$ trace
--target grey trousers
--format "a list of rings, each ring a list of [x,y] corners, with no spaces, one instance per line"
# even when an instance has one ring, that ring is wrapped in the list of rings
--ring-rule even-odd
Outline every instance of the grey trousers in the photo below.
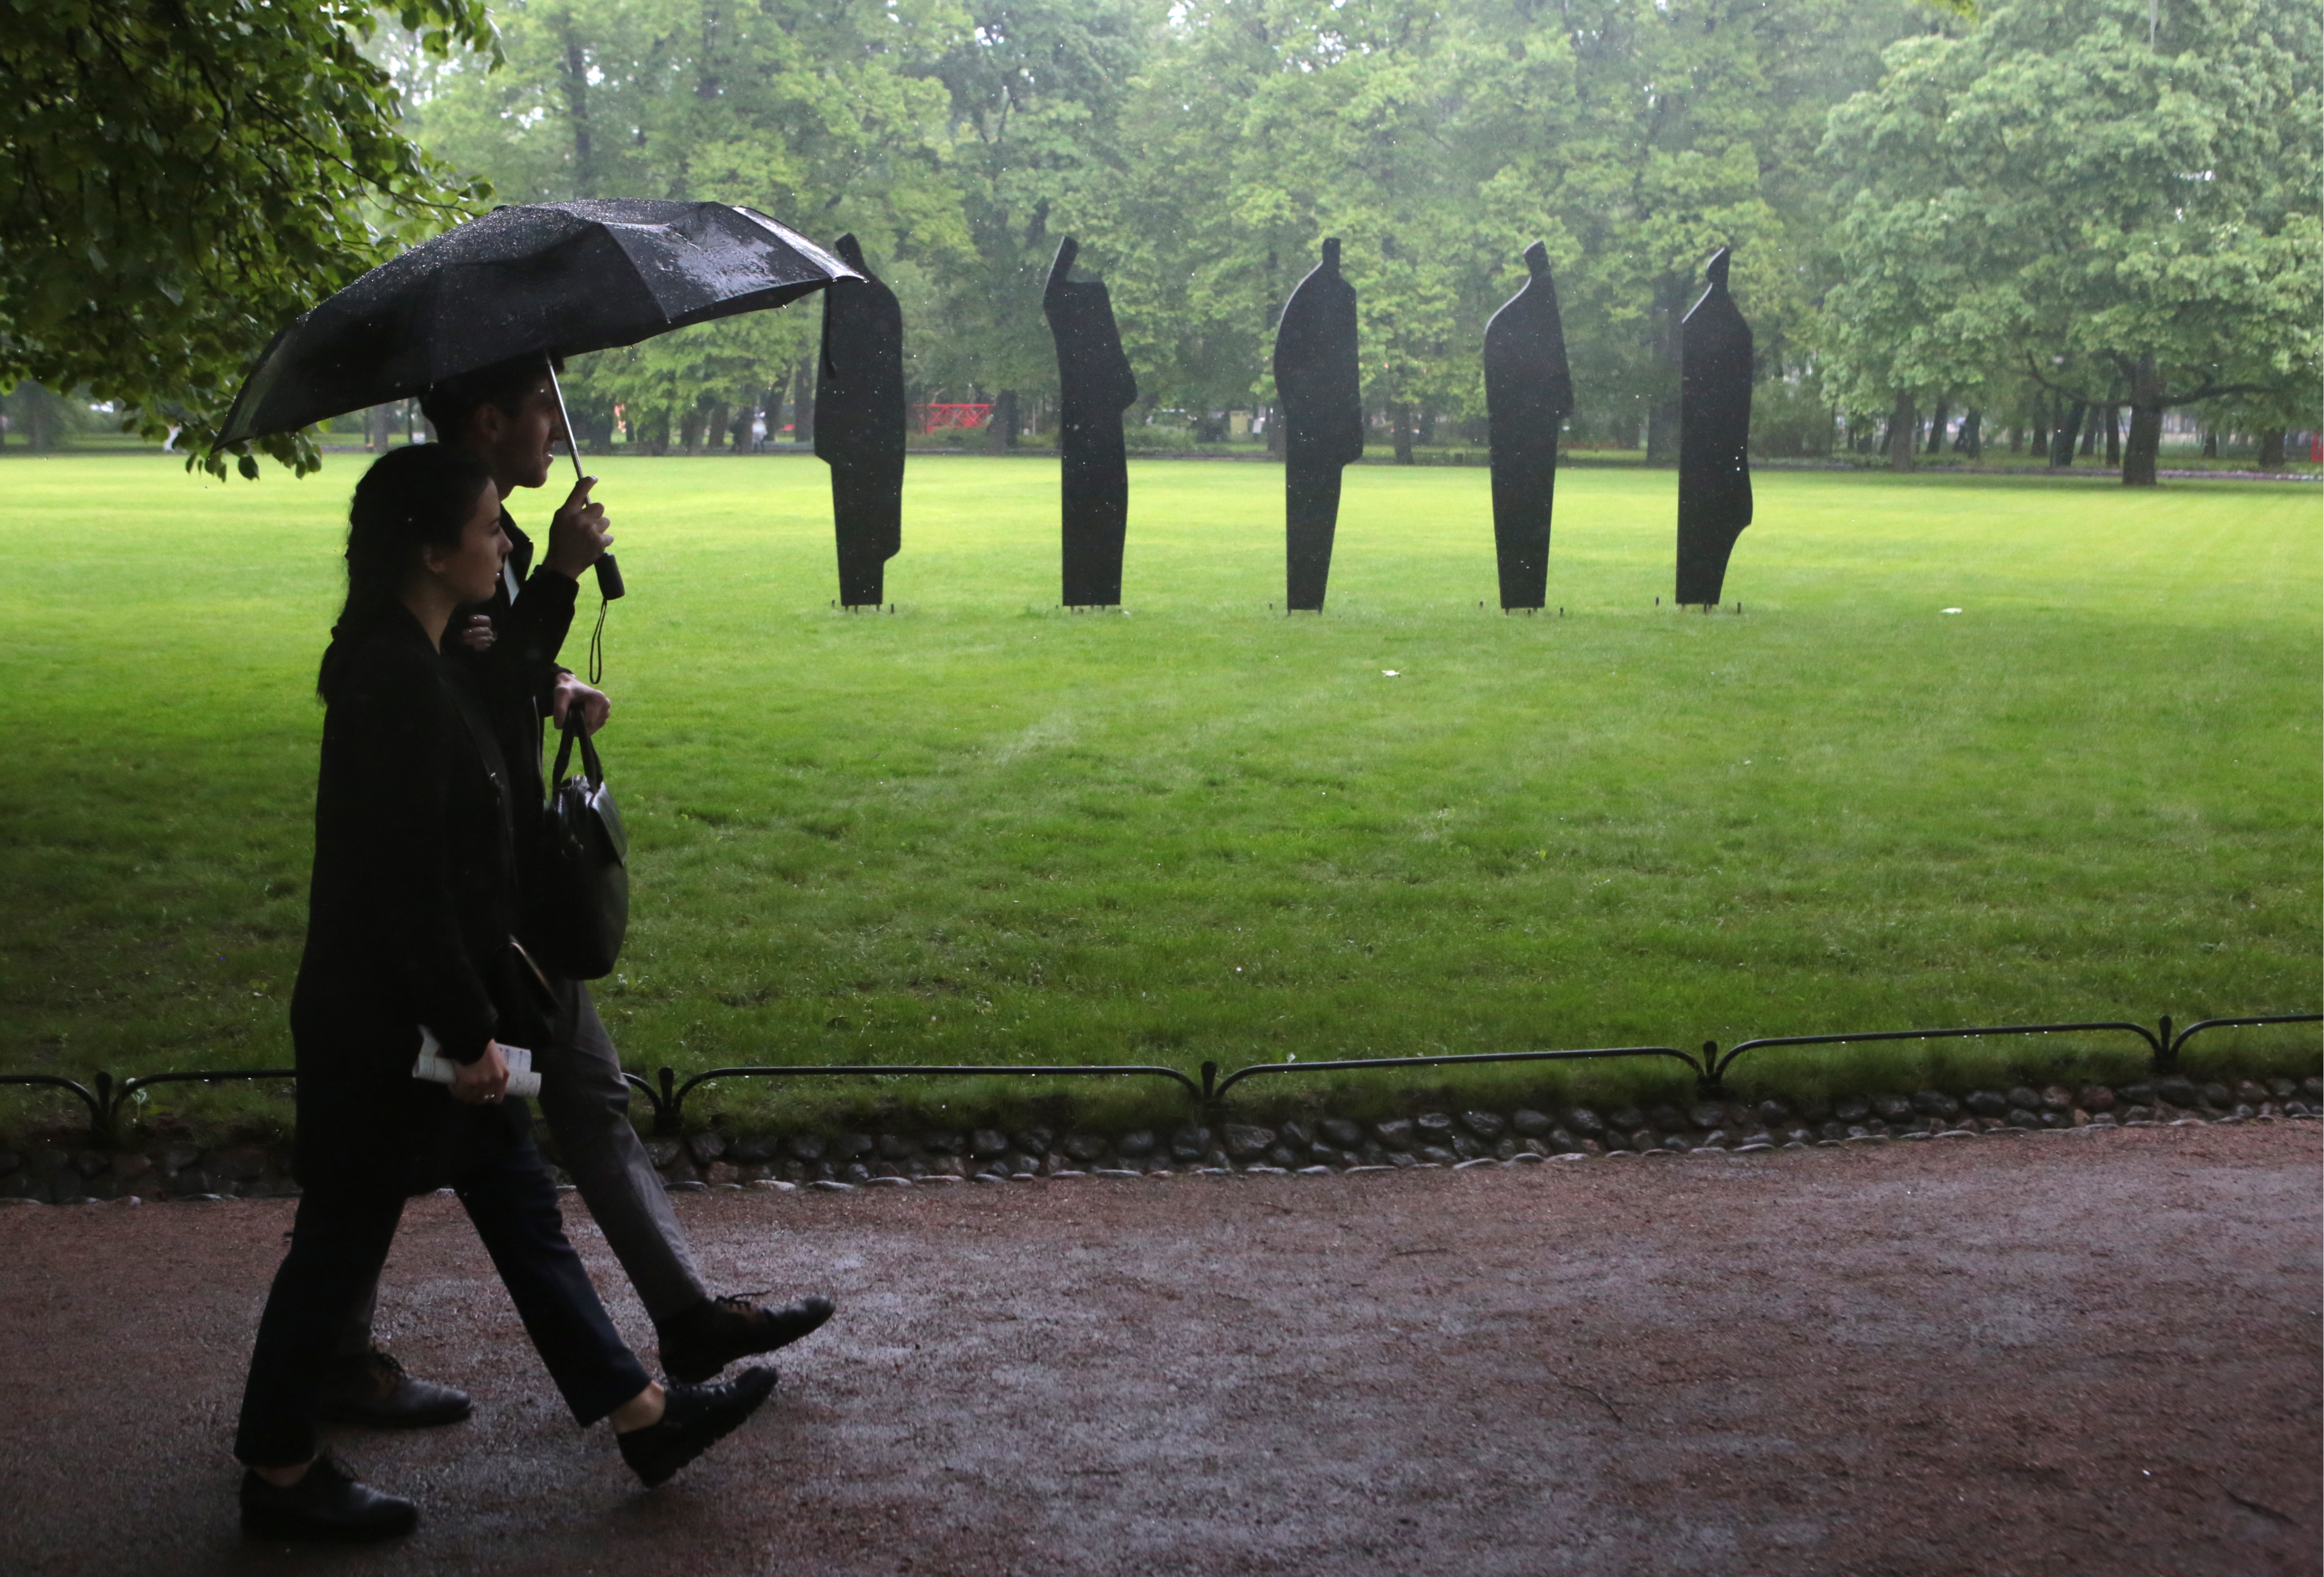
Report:
[[[559,982],[560,1013],[553,1047],[535,1051],[534,1067],[543,1077],[537,1106],[555,1141],[558,1157],[658,1327],[709,1296],[660,1178],[628,1117],[629,1089],[621,1074],[618,1055],[583,982]],[[352,1356],[368,1351],[377,1292],[376,1279],[355,1310],[340,1341],[340,1353]]]

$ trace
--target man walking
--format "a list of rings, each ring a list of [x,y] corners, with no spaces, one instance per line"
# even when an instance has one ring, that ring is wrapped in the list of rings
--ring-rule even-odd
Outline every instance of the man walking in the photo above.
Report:
[[[512,547],[493,599],[471,612],[462,641],[492,701],[493,727],[512,771],[518,848],[528,848],[544,806],[540,754],[544,717],[560,724],[577,705],[591,733],[608,718],[610,701],[556,662],[574,613],[580,577],[609,547],[604,508],[588,497],[595,479],[584,479],[551,517],[546,553],[534,564],[535,546],[507,514],[504,502],[514,490],[545,484],[558,439],[568,440],[549,363],[529,357],[447,380],[422,396],[421,408],[442,442],[466,450],[485,465],[503,502],[501,524]],[[674,1380],[701,1382],[737,1358],[777,1349],[812,1333],[834,1310],[829,1299],[809,1295],[776,1310],[708,1293],[660,1180],[627,1117],[628,1092],[614,1047],[582,981],[557,979],[557,1033],[535,1058],[544,1081],[538,1102],[564,1166],[656,1324],[662,1369]],[[325,1412],[338,1422],[415,1428],[456,1421],[470,1413],[466,1394],[409,1376],[370,1336],[375,1285],[345,1331]]]

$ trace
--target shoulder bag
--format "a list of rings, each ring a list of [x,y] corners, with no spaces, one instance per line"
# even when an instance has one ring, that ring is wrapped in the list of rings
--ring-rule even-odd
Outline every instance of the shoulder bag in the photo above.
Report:
[[[549,797],[525,872],[523,940],[549,970],[569,978],[592,981],[613,972],[625,936],[629,900],[625,836],[612,790],[605,783],[601,761],[577,705],[569,709],[550,779]],[[576,740],[582,755],[583,773],[567,776]]]

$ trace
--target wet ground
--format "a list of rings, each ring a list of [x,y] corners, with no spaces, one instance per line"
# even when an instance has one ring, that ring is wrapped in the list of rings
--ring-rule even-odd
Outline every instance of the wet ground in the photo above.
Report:
[[[473,1423],[417,1435],[335,1434],[332,1447],[371,1480],[422,1502],[420,1532],[384,1550],[313,1553],[244,1545],[235,1527],[229,1440],[247,1346],[292,1208],[287,1202],[0,1210],[0,1397],[13,1424],[0,1462],[0,1572],[17,1573],[274,1572],[954,1573],[2304,1572],[2319,1569],[2319,1130],[2290,1123],[1995,1138],[1782,1153],[1327,1176],[1084,1180],[818,1194],[710,1194],[681,1202],[701,1259],[725,1288],[833,1292],[840,1317],[784,1358],[777,1398],[742,1432],[660,1491],[638,1491],[608,1442],[564,1416],[461,1213],[447,1199],[415,1203],[390,1268],[381,1328],[413,1370],[476,1392]],[[626,1331],[650,1352],[650,1328],[579,1211],[574,1230]]]

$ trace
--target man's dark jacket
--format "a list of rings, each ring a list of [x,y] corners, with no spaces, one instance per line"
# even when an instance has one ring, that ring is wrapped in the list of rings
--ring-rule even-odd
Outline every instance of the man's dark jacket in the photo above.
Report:
[[[489,702],[493,729],[512,774],[514,789],[514,828],[520,851],[533,845],[546,798],[540,761],[543,724],[551,715],[555,686],[565,670],[556,660],[575,614],[578,584],[558,573],[533,573],[534,545],[503,510],[500,524],[512,544],[508,567],[521,593],[512,603],[505,577],[490,601],[460,611],[455,628],[464,628],[468,616],[481,613],[491,617],[497,639],[488,651],[478,653],[458,643],[456,656],[470,667]],[[447,632],[447,650],[456,647],[452,633]]]

